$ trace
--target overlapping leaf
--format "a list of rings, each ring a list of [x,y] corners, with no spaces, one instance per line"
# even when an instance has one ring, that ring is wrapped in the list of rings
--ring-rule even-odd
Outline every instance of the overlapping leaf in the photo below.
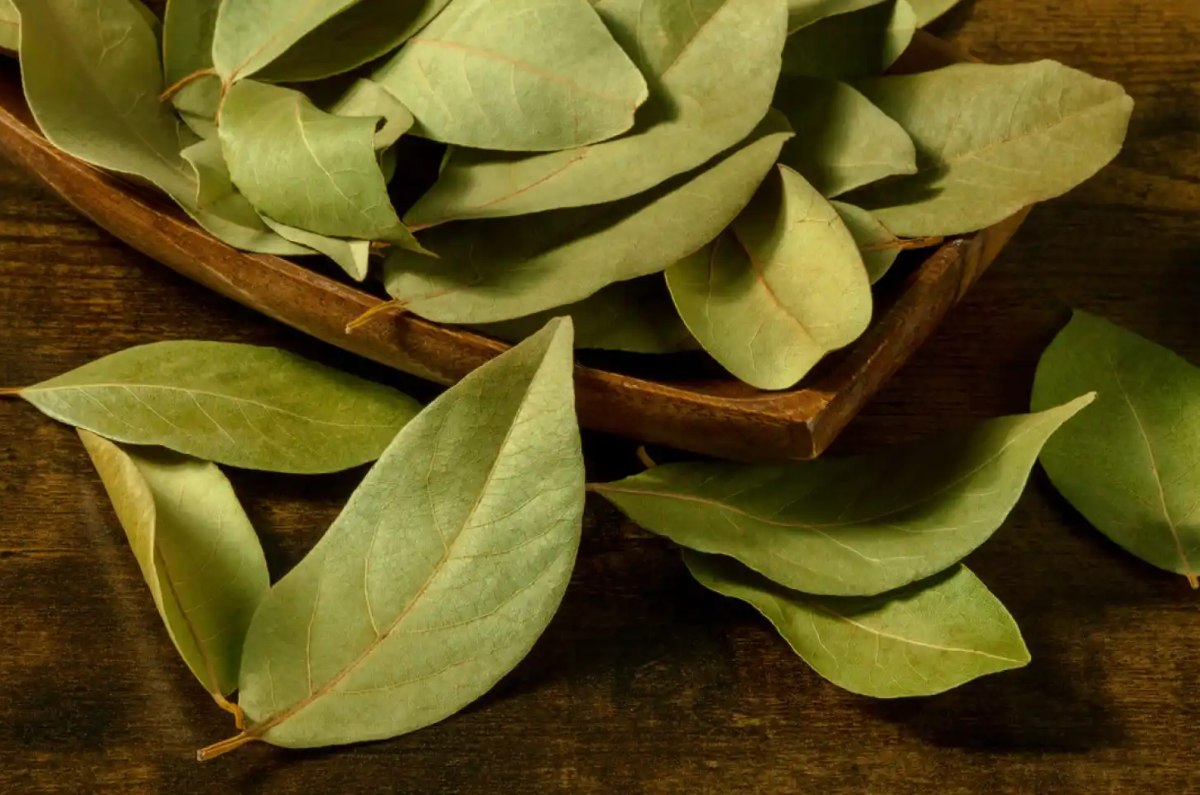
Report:
[[[962,0],[908,0],[915,12],[918,25],[923,27],[943,16]]]
[[[875,284],[882,279],[895,263],[902,249],[902,242],[885,227],[869,212],[858,207],[833,200],[832,204],[857,243],[871,283]]]
[[[998,222],[1031,204],[1061,195],[1086,180],[1116,156],[1124,139],[1134,103],[1120,86],[1047,60],[1032,64],[1009,66],[963,64],[920,74],[878,78],[856,84],[868,98],[903,126],[917,144],[918,173],[857,192],[850,200],[874,212],[887,229],[906,238],[967,233]]]
[[[884,0],[787,0],[789,16],[789,32],[793,32],[826,18],[857,11],[880,3]]]
[[[173,87],[185,80],[190,81],[172,95],[172,102],[181,117],[192,130],[205,139],[216,136],[216,117],[221,90],[221,79],[214,74],[197,78],[198,74],[213,68],[212,47],[219,0],[171,0],[167,3],[163,26],[163,68],[166,85]]]
[[[0,48],[14,52],[18,51],[20,39],[20,18],[17,9],[13,4],[12,0],[0,0]]]
[[[760,389],[786,389],[796,384],[825,355],[854,341],[865,331],[871,319],[872,299],[868,278],[857,244],[835,210],[803,177],[785,166],[765,181],[758,194],[727,232],[714,243],[666,270],[670,292],[683,320],[704,349],[739,379]]]
[[[318,26],[356,4],[359,0],[221,0],[215,26],[212,53],[214,66],[226,85],[251,76],[273,63]]]
[[[917,172],[916,151],[912,140],[902,128],[851,86],[837,81],[815,78],[786,78],[780,81],[774,106],[785,115],[797,135],[784,146],[780,161],[798,171],[824,196],[833,197],[888,177]]]
[[[917,18],[908,0],[882,0],[863,9],[823,19],[794,33],[789,37],[783,53],[783,73],[789,75],[822,77],[840,79],[880,75],[903,54],[911,42],[917,27]]]
[[[1197,588],[1200,569],[1200,369],[1164,348],[1092,315],[1080,311],[1044,354],[1038,369],[1031,402],[1035,408],[1048,404],[1072,389],[1083,388],[1098,391],[1097,404],[1048,443],[1040,458],[1056,488],[1098,529],[1130,552],[1158,567],[1183,575]]]
[[[708,462],[661,466],[620,482],[592,486],[641,526],[697,551],[734,557],[769,579],[799,591],[840,596],[870,596],[909,584],[950,567],[987,540],[1004,521],[1022,492],[1036,458],[1047,438],[1092,400],[1088,396],[1040,413],[992,420],[967,429],[873,454],[777,467]]]
[[[945,574],[888,594],[867,598],[827,597],[811,596],[779,586],[733,560],[689,551],[684,554],[689,570],[701,584],[717,593],[747,602],[766,617],[800,657],[824,678],[853,693],[879,698],[894,698],[935,695],[982,676],[1026,666],[1031,659],[1015,621],[995,596],[967,568],[960,566]]]
[[[782,0],[696,0],[688,4],[669,0],[599,0],[595,9],[650,82],[650,99],[639,111],[636,127],[621,138],[559,152],[529,156],[454,148],[435,187],[405,216],[413,226],[426,227],[457,219],[511,216],[614,201],[649,190],[668,179],[699,166],[744,139],[767,113],[778,74],[784,29]]]
[[[375,72],[373,79],[397,96],[417,119],[416,133],[445,143],[507,151],[544,151],[580,146],[620,134],[633,126],[635,110],[647,99],[647,83],[604,26],[587,0],[453,0],[420,34],[411,38],[392,60]]]
[[[438,259],[397,250],[385,264],[387,291],[418,315],[437,321],[465,324],[487,323],[517,318],[580,301],[610,284],[658,272],[712,241],[748,203],[790,134],[782,118],[772,113],[751,142],[697,174],[676,179],[647,194],[610,205],[558,211],[525,218],[460,223],[432,229],[421,241],[442,258]]]
[[[246,641],[241,674],[241,704],[250,722],[246,737],[289,747],[317,746],[383,738],[416,730],[451,715],[487,691],[528,652],[557,609],[571,573],[580,536],[583,507],[583,465],[574,409],[570,323],[560,321],[472,374],[442,396],[397,436],[312,553],[275,587],[254,618]]]
[[[117,441],[142,445],[156,445],[203,459],[245,468],[298,473],[336,472],[374,460],[419,408],[415,402],[398,392],[275,349],[225,343],[183,341],[152,343],[113,354],[17,393],[52,418]]]
[[[81,429],[79,435],[100,476],[173,643],[197,679],[220,702],[237,687],[243,641],[254,612],[270,587],[265,558],[255,533],[228,481],[214,465],[157,449],[126,449]]]
[[[393,209],[375,152],[376,118],[343,116],[325,113],[298,91],[245,79],[229,89],[220,116],[220,139],[234,184],[261,213],[282,224],[333,237],[391,241],[410,246],[417,245]]]

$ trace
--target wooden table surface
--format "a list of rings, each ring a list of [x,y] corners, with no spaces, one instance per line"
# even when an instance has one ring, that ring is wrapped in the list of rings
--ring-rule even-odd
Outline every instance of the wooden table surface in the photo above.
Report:
[[[819,680],[750,609],[716,598],[690,582],[672,549],[637,532],[599,500],[590,504],[578,569],[562,611],[531,657],[496,690],[462,715],[406,738],[360,747],[294,754],[257,745],[203,766],[193,761],[194,749],[228,735],[231,727],[175,657],[100,485],[73,434],[18,402],[4,401],[0,414],[0,792],[255,792],[904,793],[1197,791],[1194,700],[1200,692],[1200,606],[1184,582],[1127,557],[1083,523],[1038,474],[1004,530],[970,562],[1019,620],[1035,659],[1030,667],[927,700],[881,703],[850,696]],[[1067,198],[1040,208],[996,268],[838,446],[847,451],[920,436],[958,421],[1024,411],[1037,357],[1075,305],[1102,314],[1200,361],[1200,3],[1196,0],[980,0],[953,16],[945,30],[986,60],[1008,62],[1051,57],[1125,83],[1138,102],[1130,143],[1116,166]],[[0,386],[32,383],[121,348],[160,339],[201,338],[279,345],[403,385],[404,379],[354,361],[202,291],[102,234],[7,165],[0,163]],[[361,473],[306,480],[234,472],[235,485],[261,532],[275,577],[296,563],[335,515]],[[615,439],[587,438],[594,477],[618,475],[632,465],[632,447]]]

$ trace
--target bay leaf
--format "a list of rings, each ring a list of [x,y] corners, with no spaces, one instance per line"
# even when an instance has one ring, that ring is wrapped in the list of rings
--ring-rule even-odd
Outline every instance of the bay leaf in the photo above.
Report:
[[[320,110],[299,91],[244,79],[230,88],[221,111],[220,138],[233,182],[260,213],[281,224],[332,237],[389,241],[415,247],[416,243],[393,209],[375,152],[376,118],[333,115]]]
[[[194,217],[201,219],[206,230],[228,244],[242,250],[284,256],[298,256],[314,253],[311,248],[276,233],[232,183],[219,141],[213,137],[200,141],[182,150],[181,155],[194,171],[196,190],[193,200],[189,203]]]
[[[372,117],[379,120],[379,126],[376,132],[374,145],[377,150],[387,149],[412,128],[415,122],[413,116],[396,98],[376,82],[365,79],[357,79],[329,110],[336,115],[350,117]]]
[[[888,229],[903,237],[949,236],[979,230],[1009,217],[1028,205],[1062,195],[1095,174],[1121,151],[1134,102],[1121,87],[1054,62],[1044,61],[1030,64],[1006,66],[961,64],[930,72],[862,81],[856,86],[883,111],[899,122],[916,142],[919,172],[858,191],[847,199],[873,212]]]
[[[810,593],[840,596],[870,596],[903,586],[945,570],[977,548],[998,529],[1018,501],[1042,445],[1063,424],[1091,401],[1090,395],[1040,413],[996,419],[918,442],[853,457],[831,457],[785,466],[752,466],[719,461],[665,465],[616,483],[590,486],[641,526],[696,551],[733,557],[780,585]]]
[[[21,15],[22,32],[21,51],[22,79],[31,111],[46,138],[61,150],[101,168],[145,179],[177,198],[194,194],[195,186],[190,169],[178,153],[190,140],[168,105],[158,101],[163,87],[157,40],[141,11],[128,0],[13,0]]]
[[[295,473],[336,472],[375,460],[397,432],[415,415],[420,406],[403,394],[276,349],[217,342],[179,341],[154,343],[127,349],[15,393],[54,419],[119,442],[161,446],[194,457],[243,468]]]
[[[902,241],[894,235],[871,213],[858,207],[842,202],[835,201],[830,202],[857,243],[872,286],[877,283],[887,274],[899,257],[902,247]]]
[[[252,617],[270,587],[268,569],[259,541],[227,478],[212,464],[151,448],[127,449],[81,429],[78,434],[101,478],[171,640],[188,667],[219,704],[229,707],[223,698],[237,688],[243,641]]]
[[[334,262],[356,281],[364,281],[369,273],[369,259],[371,243],[365,240],[350,240],[325,236],[282,224],[264,217],[265,224],[286,240],[323,254]]]
[[[917,28],[917,18],[908,0],[886,0],[859,10],[823,19],[792,34],[783,48],[783,74],[841,79],[875,76],[883,73],[903,54],[911,42]]]
[[[788,389],[800,381],[826,354],[854,342],[869,326],[872,310],[872,293],[858,245],[834,209],[801,175],[783,165],[768,179],[730,229],[708,247],[666,269],[666,279],[679,314],[704,349],[734,376],[755,387],[769,390]]]
[[[270,64],[261,75],[264,80],[275,82],[297,82],[318,80],[350,71],[394,50],[427,25],[445,6],[449,0],[360,0],[311,31]]]
[[[17,9],[13,4],[12,0],[0,0],[0,48],[16,53],[20,45],[20,18]]]
[[[356,4],[360,0],[305,0],[301,3],[291,0],[221,0],[214,31],[212,52],[214,65],[226,86],[255,74],[282,56],[294,45],[319,26],[342,11]]]
[[[623,137],[565,151],[531,155],[452,148],[436,185],[406,214],[406,222],[423,229],[453,220],[510,216],[615,201],[652,189],[668,179],[698,167],[744,140],[767,113],[778,74],[784,37],[782,0],[693,0],[689,5],[670,0],[601,0],[594,6],[609,29],[642,71],[651,87],[649,100],[639,110],[635,127]]]
[[[771,113],[749,143],[699,173],[686,175],[646,194],[609,205],[556,211],[527,217],[451,224],[428,231],[421,241],[441,259],[395,250],[385,263],[385,285],[389,293],[416,314],[438,322],[475,324],[509,320],[581,301],[607,285],[658,272],[707,244],[743,209],[775,161],[789,133],[781,116]]]
[[[633,126],[635,111],[649,96],[645,79],[604,27],[588,0],[451,0],[438,16],[372,76],[399,99],[416,117],[415,134],[446,143],[504,151],[542,151],[576,147],[618,135]]]
[[[876,597],[820,597],[789,590],[766,579],[732,559],[686,551],[685,563],[700,584],[720,594],[747,602],[767,618],[798,655],[822,677],[852,693],[878,698],[898,698],[936,695],[986,675],[1023,667],[1029,663],[1030,655],[1014,619],[984,584],[968,569],[960,565],[940,576]]]
[[[575,346],[579,349],[593,349],[648,354],[664,354],[696,349],[697,344],[677,313],[662,278],[656,275],[610,285],[582,301],[532,316],[475,327],[484,333],[510,342],[523,339],[539,330],[553,316],[570,316],[575,330]]]
[[[1185,576],[1194,588],[1200,586],[1200,430],[1200,370],[1169,350],[1095,316],[1077,311],[1068,326],[1059,334],[1042,357],[1033,389],[1032,405],[1041,407],[1076,386],[1098,391],[1097,404],[1047,445],[1040,458],[1054,485],[1072,505],[1106,536],[1138,557],[1158,567]]]
[[[828,17],[840,15],[863,9],[880,3],[884,0],[787,0],[789,17],[789,34]]]
[[[935,21],[944,15],[961,2],[961,0],[908,0],[915,11],[918,25],[923,27]]]
[[[215,26],[220,0],[169,0],[166,6],[163,25],[163,71],[166,85],[173,87],[199,73],[213,68],[212,47]],[[170,99],[183,121],[201,138],[213,138],[217,135],[216,118],[221,90],[221,79],[214,74],[196,79],[176,91]]]
[[[255,616],[245,643],[240,681],[240,702],[250,723],[245,735],[215,747],[217,753],[255,739],[287,747],[310,747],[380,739],[414,731],[452,715],[488,691],[527,654],[554,615],[570,578],[580,538],[584,500],[584,473],[574,406],[570,321],[555,321],[539,334],[483,366],[436,400],[398,435],[313,551],[274,588]]]
[[[775,107],[785,115],[797,135],[784,146],[780,161],[796,170],[824,196],[833,197],[888,177],[917,173],[915,145],[903,128],[875,106],[853,87],[839,81],[817,78],[784,77],[776,90]]]

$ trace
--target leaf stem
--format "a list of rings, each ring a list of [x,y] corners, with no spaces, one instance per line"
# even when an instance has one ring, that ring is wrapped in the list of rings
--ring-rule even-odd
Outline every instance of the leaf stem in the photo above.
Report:
[[[183,89],[192,83],[206,77],[213,77],[218,76],[215,68],[210,67],[204,69],[198,70],[184,77],[164,90],[160,95],[159,99],[163,102],[169,101]]]
[[[24,390],[24,388],[14,387],[8,387],[4,388],[0,388],[0,398],[7,397],[18,397]]]
[[[238,704],[229,701],[220,692],[212,692],[211,694],[218,707],[234,716],[235,726],[239,731],[245,729],[245,718],[244,713]]]
[[[935,247],[943,243],[946,239],[941,236],[934,236],[914,239],[898,239],[860,248],[862,252],[867,253],[894,250],[912,250]]]
[[[657,467],[657,464],[651,456],[644,445],[639,445],[636,451],[636,454],[639,461],[646,469],[652,469]]]
[[[403,314],[407,306],[406,302],[397,299],[393,299],[379,304],[348,323],[344,333],[351,334],[367,325],[380,316],[396,314]]]
[[[216,758],[257,740],[257,737],[246,731],[243,731],[237,735],[199,750],[196,755],[197,761],[202,762],[210,761]]]

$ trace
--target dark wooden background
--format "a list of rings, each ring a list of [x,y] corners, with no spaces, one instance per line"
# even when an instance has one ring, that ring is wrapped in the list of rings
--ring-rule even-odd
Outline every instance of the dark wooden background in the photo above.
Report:
[[[714,597],[690,582],[668,546],[640,535],[601,502],[591,503],[578,570],[563,609],[532,657],[497,689],[462,715],[403,739],[361,747],[295,754],[256,745],[202,767],[193,761],[194,749],[230,734],[230,725],[175,658],[106,499],[73,434],[18,402],[0,402],[0,792],[578,792],[582,793],[803,792],[1197,792],[1194,700],[1200,692],[1200,599],[1182,581],[1126,557],[1074,515],[1039,474],[1002,533],[970,562],[1019,619],[1035,659],[1031,667],[928,700],[879,704],[843,693],[814,676],[750,610]],[[839,445],[845,451],[913,438],[961,420],[1024,411],[1036,358],[1075,305],[1104,315],[1200,361],[1200,0],[977,0],[942,27],[984,59],[1003,62],[1052,57],[1123,83],[1139,101],[1129,146],[1117,164],[1072,196],[1040,208],[997,267]],[[203,338],[281,345],[382,378],[402,379],[353,362],[187,283],[102,234],[6,164],[0,163],[0,385],[26,385],[126,346],[162,339]],[[311,480],[234,473],[235,485],[260,529],[276,577],[295,564],[331,520],[361,473]],[[628,444],[589,437],[590,463],[597,478],[618,473],[633,464]]]

